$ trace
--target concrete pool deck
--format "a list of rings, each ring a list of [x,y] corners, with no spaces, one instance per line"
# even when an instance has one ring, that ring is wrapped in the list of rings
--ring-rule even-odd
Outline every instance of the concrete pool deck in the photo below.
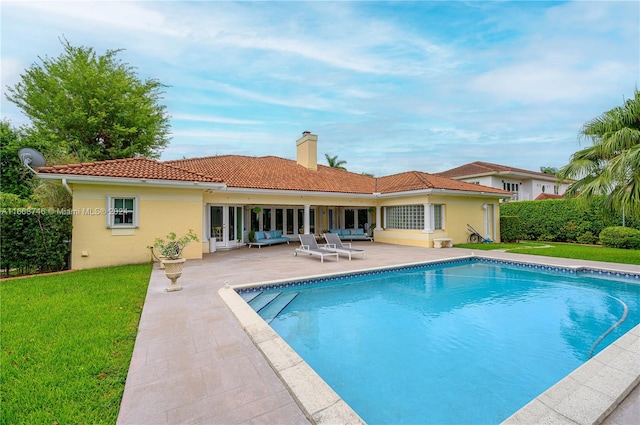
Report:
[[[466,256],[471,254],[470,250],[456,248],[429,249],[360,242],[353,245],[367,250],[366,260],[341,258],[337,263],[330,258],[322,264],[316,257],[293,256],[295,244],[272,246],[261,250],[245,248],[208,254],[201,260],[189,260],[179,281],[184,290],[172,293],[164,292],[170,282],[156,264],[151,276],[118,419],[118,424],[249,424],[345,423],[344,418],[332,408],[342,404],[340,400],[324,400],[314,385],[301,389],[311,396],[302,396],[283,380],[282,372],[275,372],[282,366],[266,360],[256,344],[248,335],[219,294],[227,281],[232,286],[344,272]],[[591,423],[589,418],[570,417],[563,409],[572,404],[580,411],[593,411],[593,395],[599,400],[614,399],[605,410],[614,411],[603,423],[610,425],[636,423],[640,409],[640,391],[637,386],[640,372],[640,327],[636,327],[619,349],[632,363],[625,367],[625,391],[613,396],[608,385],[604,388],[593,383],[598,374],[589,368],[591,377],[567,382],[563,390],[565,395],[561,400],[550,397],[533,406],[538,422],[574,424]],[[567,266],[582,266],[640,273],[640,266],[602,263],[493,252],[475,252],[488,257]],[[520,411],[510,419],[516,423],[532,423],[534,416],[516,416]],[[611,373],[600,377],[619,382],[618,369],[608,369]],[[300,407],[306,397],[316,405]],[[604,358],[602,364],[608,367],[609,358]]]

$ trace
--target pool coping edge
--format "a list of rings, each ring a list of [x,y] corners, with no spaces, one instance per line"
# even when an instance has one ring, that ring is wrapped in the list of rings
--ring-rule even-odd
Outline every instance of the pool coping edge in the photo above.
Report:
[[[616,340],[603,350],[520,409],[501,423],[509,425],[537,423],[553,424],[557,423],[586,425],[601,423],[640,383],[640,324],[636,326]]]
[[[298,405],[311,422],[317,424],[366,424],[354,410],[304,361],[240,296],[233,288],[227,287],[219,290],[219,295],[235,316],[243,329],[291,394]]]
[[[415,266],[477,259],[514,264],[547,267],[555,269],[578,272],[592,271],[607,273],[619,273],[615,269],[586,266],[571,266],[529,261],[506,260],[472,253],[447,260],[422,261],[384,267],[369,268],[341,273],[332,273],[309,276],[298,279],[283,279],[228,286],[217,292],[235,316],[241,326],[294,398],[303,412],[313,423],[322,424],[340,423],[345,424],[362,424],[366,423],[242,298],[236,291],[288,282],[320,279],[330,276],[341,276]],[[514,413],[501,423],[508,425],[538,423],[591,425],[601,423],[640,383],[640,323],[623,335],[606,348]],[[635,273],[621,272],[626,275],[639,276]]]

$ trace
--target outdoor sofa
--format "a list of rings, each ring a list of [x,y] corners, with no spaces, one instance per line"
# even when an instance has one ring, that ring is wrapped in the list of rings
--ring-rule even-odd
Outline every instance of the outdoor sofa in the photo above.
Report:
[[[354,241],[361,240],[372,241],[373,239],[365,233],[364,229],[360,228],[356,228],[354,229],[330,229],[328,233],[333,233],[338,234],[341,240]]]
[[[249,243],[249,247],[254,246],[258,246],[258,247],[276,244],[281,243],[285,243],[289,244],[290,238],[282,235],[282,230],[273,230],[269,231],[258,231],[254,232],[254,240]]]

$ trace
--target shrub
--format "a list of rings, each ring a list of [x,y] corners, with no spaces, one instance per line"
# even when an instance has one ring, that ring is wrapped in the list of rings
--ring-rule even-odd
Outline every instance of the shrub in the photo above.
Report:
[[[622,225],[622,211],[611,211],[604,208],[604,197],[594,197],[587,202],[576,199],[554,199],[538,201],[524,201],[503,203],[500,207],[501,216],[519,216],[522,233],[522,239],[564,242],[575,242],[597,238],[603,228]],[[640,229],[640,215],[626,213],[625,218],[627,227]]]
[[[522,231],[520,221],[518,216],[500,216],[500,230],[501,238],[503,242],[516,242],[522,239]]]
[[[29,201],[20,197],[20,196],[10,193],[0,192],[0,209],[11,208],[23,208],[29,206]]]
[[[601,245],[608,247],[628,249],[640,249],[640,230],[619,226],[609,227],[602,230],[599,237]]]
[[[70,251],[72,216],[68,214],[36,208],[15,208],[0,210],[2,217],[0,221],[0,267],[8,276],[12,269],[21,274],[57,271],[63,270],[67,268]]]
[[[599,240],[600,239],[596,236],[590,231],[585,231],[584,233],[580,234],[577,238],[577,242],[581,244],[597,244]]]

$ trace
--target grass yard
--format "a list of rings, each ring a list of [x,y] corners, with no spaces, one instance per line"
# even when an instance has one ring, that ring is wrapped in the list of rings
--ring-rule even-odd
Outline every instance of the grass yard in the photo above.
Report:
[[[151,264],[122,266],[0,281],[1,310],[0,315],[1,357],[0,368],[1,424],[114,424],[116,421],[151,272]]]
[[[607,262],[629,264],[636,264],[640,265],[640,250],[632,250],[572,244],[548,242],[530,241],[523,241],[516,244],[459,244],[455,247],[468,248],[478,250],[504,250],[511,253],[518,253],[554,257],[578,259]]]
[[[19,424],[115,424],[120,405],[152,267],[150,264],[105,268],[0,281],[0,338],[1,346],[0,369],[0,425]],[[630,264],[640,264],[640,251],[556,243],[526,241],[516,244],[464,244],[455,246],[480,250],[505,250],[509,252]]]

